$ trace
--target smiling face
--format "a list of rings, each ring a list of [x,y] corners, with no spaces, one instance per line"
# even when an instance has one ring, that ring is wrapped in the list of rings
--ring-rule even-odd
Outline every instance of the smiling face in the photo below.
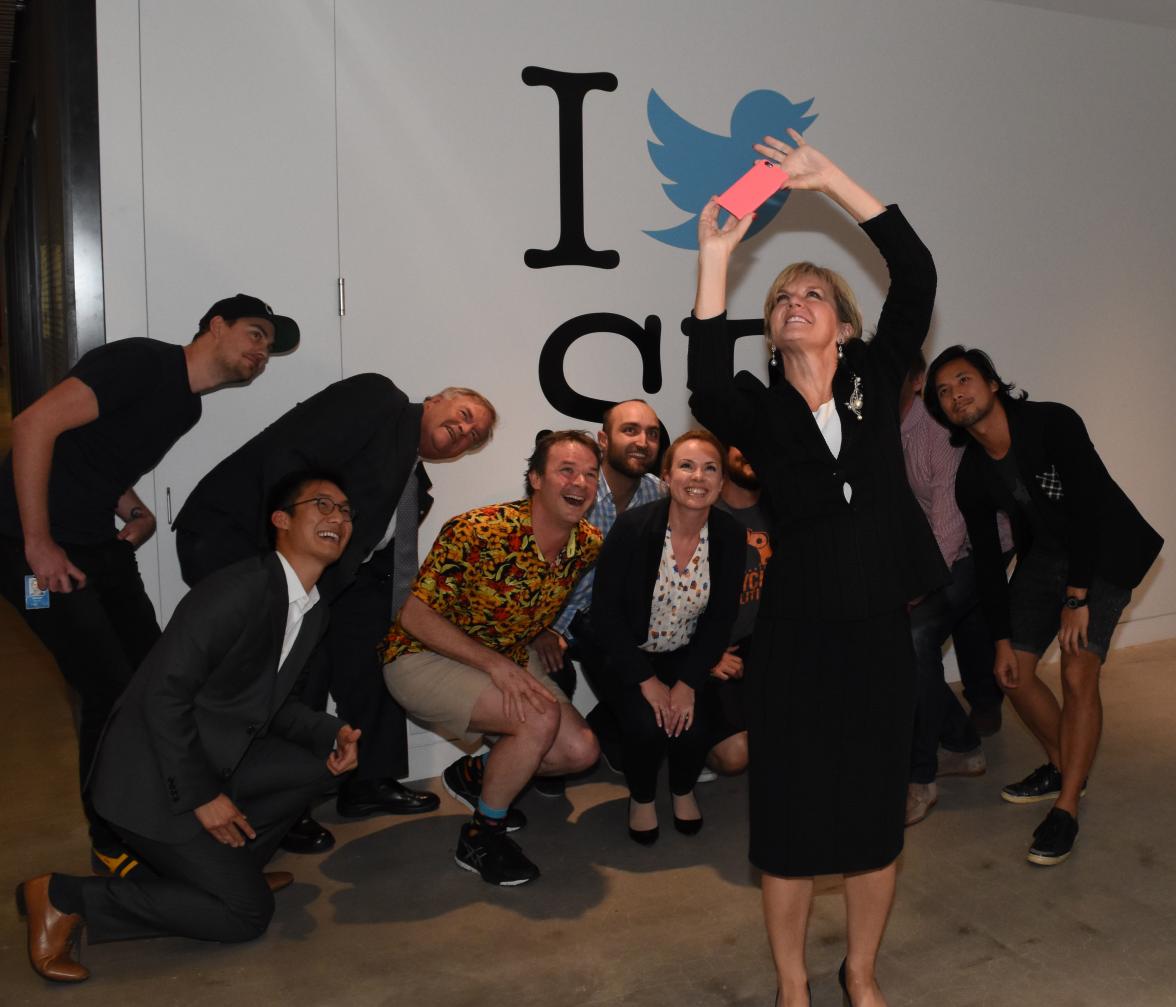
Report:
[[[550,446],[543,474],[532,471],[527,477],[532,489],[532,508],[537,513],[553,519],[571,528],[585,516],[595,500],[599,473],[597,457],[586,445],[572,441],[560,441]]]
[[[270,518],[277,530],[276,547],[292,564],[299,559],[313,560],[327,565],[336,561],[346,548],[352,533],[352,523],[339,509],[338,505],[347,503],[347,497],[336,484],[327,480],[313,480],[300,487],[296,494],[296,503],[287,510],[276,510]],[[334,504],[329,514],[321,513],[327,506],[324,500]]]
[[[598,440],[609,468],[622,475],[635,479],[648,472],[657,459],[661,433],[657,415],[647,404],[637,401],[621,402],[610,410],[606,425],[599,433]]]
[[[768,315],[769,330],[772,344],[782,350],[791,345],[806,348],[820,348],[832,345],[839,339],[848,339],[852,334],[852,325],[839,320],[833,291],[829,283],[814,274],[803,274],[779,284],[775,294],[775,301]]]
[[[934,385],[936,397],[945,416],[950,423],[966,429],[982,421],[991,414],[998,401],[997,394],[999,387],[996,381],[986,381],[974,365],[964,358],[957,358],[946,362],[938,367],[934,376]]]
[[[491,413],[483,404],[468,396],[458,395],[452,398],[436,395],[425,398],[421,426],[419,451],[422,458],[430,460],[452,459],[478,447],[488,439],[492,423]]]
[[[723,484],[723,466],[721,457],[714,445],[702,440],[688,439],[677,444],[663,477],[668,487],[671,501],[681,507],[690,510],[708,510],[718,498]]]
[[[230,323],[218,315],[209,321],[209,331],[216,344],[216,357],[223,380],[227,382],[251,381],[263,372],[269,359],[275,333],[273,325],[269,320],[260,318],[242,318]]]

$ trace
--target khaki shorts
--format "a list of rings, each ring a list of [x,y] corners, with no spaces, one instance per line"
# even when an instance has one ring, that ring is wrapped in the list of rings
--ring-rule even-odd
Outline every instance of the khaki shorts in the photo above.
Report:
[[[403,654],[384,666],[383,671],[385,682],[392,696],[409,715],[443,737],[468,747],[480,744],[483,734],[469,732],[470,719],[477,700],[493,683],[486,673],[431,651]],[[539,664],[529,650],[526,669],[562,703],[570,705],[570,700],[545,671],[536,673]]]

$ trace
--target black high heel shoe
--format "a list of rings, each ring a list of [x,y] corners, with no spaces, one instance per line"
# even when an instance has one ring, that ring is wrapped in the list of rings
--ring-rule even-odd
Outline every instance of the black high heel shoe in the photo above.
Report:
[[[629,837],[635,842],[644,846],[650,846],[654,844],[659,837],[660,827],[656,826],[648,830],[636,830],[629,826],[628,831]]]
[[[848,992],[846,980],[846,959],[843,959],[838,972],[838,979],[843,995],[843,1003],[844,1007],[853,1007],[851,999]]]
[[[638,830],[629,825],[628,833],[631,840],[640,845],[647,846],[653,845],[659,837],[659,826],[655,825],[652,829]],[[633,800],[630,797],[630,805]]]
[[[699,833],[703,827],[704,821],[703,817],[700,813],[698,818],[688,819],[679,818],[676,813],[673,817],[674,827],[680,834],[688,836],[693,836]],[[690,796],[688,794],[680,796]]]

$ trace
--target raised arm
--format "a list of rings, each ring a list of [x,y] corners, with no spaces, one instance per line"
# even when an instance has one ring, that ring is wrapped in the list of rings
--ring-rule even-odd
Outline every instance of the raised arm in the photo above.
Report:
[[[697,285],[694,314],[697,319],[708,319],[723,314],[726,309],[726,292],[729,261],[754,220],[755,214],[748,214],[741,221],[730,215],[721,228],[717,223],[720,207],[713,196],[706,204],[699,217],[698,237],[699,251]]]
[[[788,133],[792,143],[769,136],[760,144],[755,145],[755,151],[780,164],[788,174],[787,188],[821,192],[835,202],[860,224],[882,213],[886,209],[878,199],[849,176],[830,159],[805,141],[799,132],[789,128]]]

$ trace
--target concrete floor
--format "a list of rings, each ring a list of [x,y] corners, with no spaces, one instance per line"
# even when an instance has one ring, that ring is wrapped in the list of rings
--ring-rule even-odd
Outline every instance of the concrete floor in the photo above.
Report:
[[[695,839],[665,829],[655,848],[638,848],[625,837],[624,789],[618,778],[601,768],[557,802],[530,793],[520,801],[532,824],[518,838],[544,872],[539,882],[516,889],[494,889],[454,865],[452,855],[461,813],[447,795],[432,816],[341,823],[328,805],[321,814],[340,839],[335,851],[320,857],[279,856],[273,866],[294,871],[297,884],[281,893],[269,934],[251,945],[219,946],[175,939],[88,946],[83,956],[94,977],[81,987],[54,987],[32,974],[24,954],[25,931],[13,908],[0,911],[0,1004],[155,1005],[567,1005],[764,1005],[771,1004],[774,980],[759,914],[758,881],[746,862],[745,781],[728,778],[699,788],[708,825]],[[1081,835],[1072,860],[1054,869],[1033,868],[1023,857],[1043,807],[1016,808],[997,799],[999,787],[1043,761],[1015,717],[987,745],[991,771],[982,779],[941,781],[941,802],[926,821],[908,832],[898,895],[879,968],[891,1007],[981,1007],[1001,1005],[1176,1005],[1176,806],[1171,778],[1176,761],[1176,640],[1118,651],[1104,672],[1107,734],[1084,806]],[[52,664],[10,608],[0,603],[0,662],[7,672],[0,741],[4,770],[0,892],[44,870],[83,872],[89,852],[75,793],[75,756],[67,698]],[[815,1006],[839,1004],[835,970],[844,952],[844,912],[839,881],[820,878],[810,927],[809,958]]]

